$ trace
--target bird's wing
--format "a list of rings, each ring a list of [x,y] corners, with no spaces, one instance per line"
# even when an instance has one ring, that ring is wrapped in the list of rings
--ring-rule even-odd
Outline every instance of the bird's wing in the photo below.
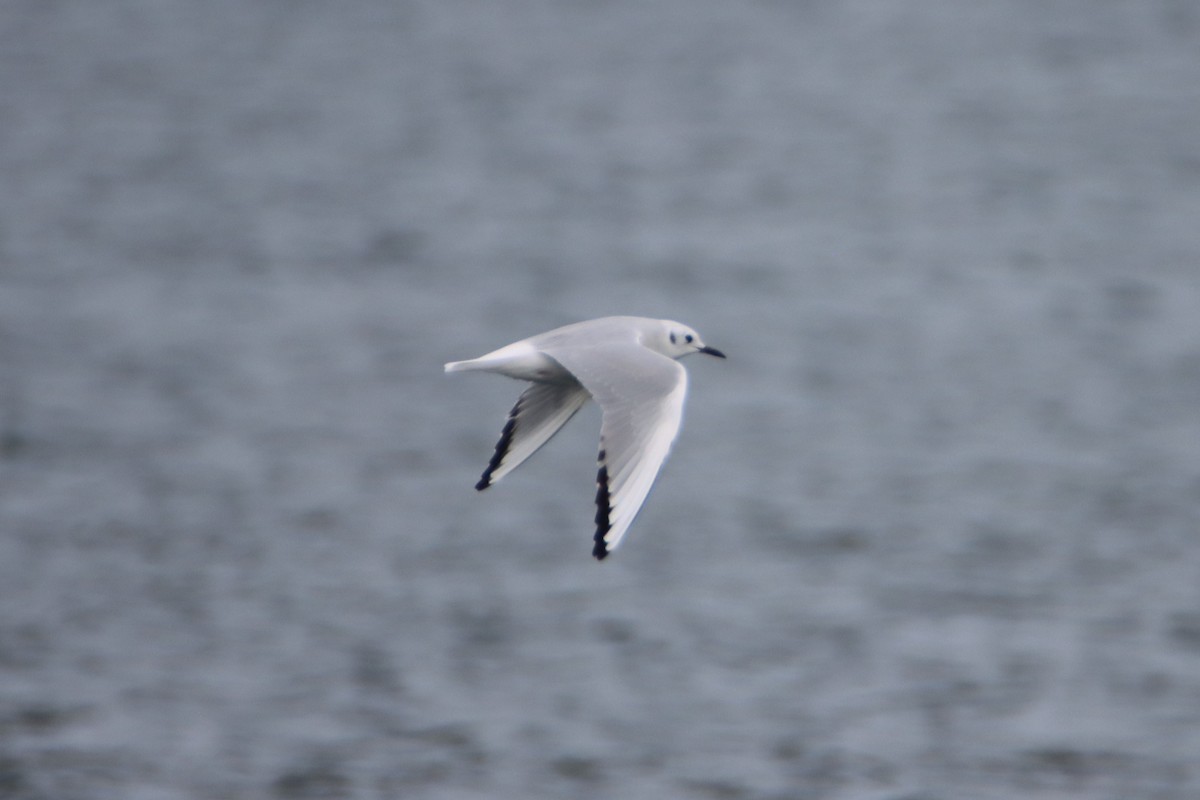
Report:
[[[481,491],[499,480],[526,460],[552,437],[582,406],[589,398],[589,392],[575,380],[562,382],[532,384],[522,394],[510,412],[492,457],[475,488]]]
[[[591,347],[548,348],[547,352],[573,374],[600,405],[602,413],[593,556],[601,560],[616,548],[642,506],[667,456],[680,428],[687,387],[687,374],[683,367],[673,360],[634,344]]]

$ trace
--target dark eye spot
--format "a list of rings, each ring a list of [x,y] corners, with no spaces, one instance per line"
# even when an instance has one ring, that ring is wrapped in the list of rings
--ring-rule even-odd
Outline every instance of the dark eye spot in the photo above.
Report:
[[[690,344],[693,340],[693,337],[690,333],[685,336],[685,341]]]
[[[676,342],[676,335],[673,331],[669,335],[670,342],[673,344],[677,343]]]

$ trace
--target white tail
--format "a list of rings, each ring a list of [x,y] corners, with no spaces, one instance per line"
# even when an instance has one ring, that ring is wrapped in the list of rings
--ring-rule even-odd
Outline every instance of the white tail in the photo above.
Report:
[[[532,381],[543,381],[550,377],[559,376],[563,371],[561,366],[549,357],[535,349],[526,342],[518,342],[474,359],[445,363],[444,368],[446,373],[466,371],[483,371],[494,372],[518,379]]]

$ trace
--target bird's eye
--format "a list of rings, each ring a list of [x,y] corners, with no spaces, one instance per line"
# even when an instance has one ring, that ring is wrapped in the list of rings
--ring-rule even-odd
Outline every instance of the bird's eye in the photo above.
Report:
[[[692,342],[694,337],[690,334],[685,335],[685,340],[688,344]]]
[[[673,344],[677,343],[676,342],[676,335],[673,331],[669,335],[670,342]]]

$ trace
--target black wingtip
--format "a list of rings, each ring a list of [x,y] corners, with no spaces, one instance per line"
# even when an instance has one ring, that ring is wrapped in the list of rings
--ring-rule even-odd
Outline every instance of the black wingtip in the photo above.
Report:
[[[475,485],[476,491],[482,491],[492,485],[491,477],[493,473],[500,465],[507,453],[512,441],[516,425],[516,421],[520,406],[519,400],[517,405],[511,410],[493,454],[479,481]]]
[[[605,536],[610,529],[610,514],[611,510],[608,483],[607,467],[602,463],[598,471],[596,501],[597,508],[595,519],[597,527],[594,537],[594,546],[592,554],[597,560],[604,560],[609,553],[605,540]],[[600,457],[603,463],[604,452],[602,449]]]

